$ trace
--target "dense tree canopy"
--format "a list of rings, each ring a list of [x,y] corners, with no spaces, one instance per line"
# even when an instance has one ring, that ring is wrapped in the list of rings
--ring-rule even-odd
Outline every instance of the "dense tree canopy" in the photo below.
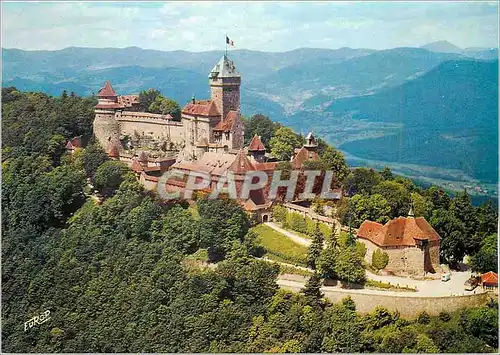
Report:
[[[161,201],[154,193],[146,192],[124,165],[108,159],[99,146],[91,144],[70,156],[61,149],[64,140],[79,135],[91,137],[92,108],[95,98],[83,99],[70,95],[55,99],[42,94],[25,93],[9,88],[2,91],[3,134],[2,191],[2,351],[7,352],[379,352],[490,352],[496,350],[498,339],[498,306],[495,302],[438,317],[428,317],[426,322],[400,318],[398,314],[380,308],[361,316],[351,298],[332,304],[321,296],[320,277],[338,277],[349,282],[359,282],[365,277],[361,256],[352,240],[337,240],[334,235],[316,260],[319,275],[312,276],[301,294],[277,289],[278,265],[255,259],[258,239],[249,229],[248,215],[232,200],[201,198],[194,204]],[[472,262],[479,268],[487,268],[497,250],[494,221],[496,212],[490,205],[471,209],[465,195],[455,201],[441,194],[438,188],[421,193],[431,207],[431,222],[443,237],[443,255],[453,260],[460,258],[470,246],[460,237],[466,233],[478,237],[479,248]],[[361,198],[373,202],[362,214],[385,208],[380,196],[370,194],[382,180],[396,182],[409,192],[421,194],[403,181],[378,177],[369,172],[367,181],[353,179]],[[50,309],[50,320],[23,332],[23,322]],[[100,189],[112,188],[98,203],[87,185],[86,176]],[[461,207],[476,215],[477,227],[460,217]]]
[[[151,104],[148,109],[149,112],[161,114],[165,115],[170,114],[174,120],[179,121],[181,120],[181,109],[178,103],[172,99],[166,98],[162,96],[157,96]]]
[[[302,146],[303,142],[303,138],[298,135],[288,127],[279,127],[275,132],[269,143],[271,150],[271,154],[278,159],[285,161],[289,161],[293,155],[294,149]]]
[[[97,103],[96,98],[83,98],[76,96],[69,96],[56,98],[40,93],[25,93],[18,91],[13,87],[8,88],[2,88],[2,155],[3,159],[20,155],[40,154],[50,156],[57,166],[60,157],[64,151],[65,140],[80,135],[84,141],[89,139],[92,134],[92,124],[94,116],[94,107]]]
[[[274,122],[268,117],[261,114],[256,114],[249,119],[245,121],[245,144],[249,144],[254,135],[260,136],[262,142],[265,146],[267,150],[270,150],[270,141],[277,129],[282,126],[278,123]]]

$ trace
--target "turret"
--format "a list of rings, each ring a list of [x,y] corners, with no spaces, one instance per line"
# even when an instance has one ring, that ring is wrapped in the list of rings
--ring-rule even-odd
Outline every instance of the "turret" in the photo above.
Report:
[[[112,87],[110,82],[106,81],[104,87],[99,90],[98,97],[98,103],[95,108],[95,118],[93,124],[94,130],[94,134],[98,141],[105,150],[109,148],[110,144],[115,145],[119,144],[120,130],[118,122],[115,118],[115,110],[121,107],[118,103],[118,97]]]
[[[256,161],[260,163],[264,162],[266,150],[264,145],[261,140],[260,136],[256,135],[255,134],[249,145],[248,150],[249,154],[251,154],[255,160]]]
[[[313,135],[312,132],[309,132],[305,139],[306,140],[306,144],[305,142],[304,147],[308,150],[310,150],[315,151],[318,146],[316,139]]]

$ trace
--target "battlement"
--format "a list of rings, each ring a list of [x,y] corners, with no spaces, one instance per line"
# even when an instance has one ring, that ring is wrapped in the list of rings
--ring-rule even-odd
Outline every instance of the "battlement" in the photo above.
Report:
[[[166,115],[150,113],[142,112],[122,111],[118,111],[114,114],[117,121],[130,122],[138,122],[158,124],[163,125],[183,127],[181,122],[173,121],[171,115]]]

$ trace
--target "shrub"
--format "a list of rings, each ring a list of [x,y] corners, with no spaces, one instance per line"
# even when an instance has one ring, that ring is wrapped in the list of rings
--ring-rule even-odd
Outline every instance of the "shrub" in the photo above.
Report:
[[[281,205],[275,205],[273,209],[273,216],[274,220],[281,223],[285,222],[288,213],[287,210]]]
[[[287,219],[287,223],[290,228],[295,231],[306,234],[307,232],[307,227],[305,218],[300,215],[300,214],[293,212],[288,214]]]
[[[449,313],[445,311],[441,311],[439,314],[439,319],[444,322],[449,322],[447,321],[451,320],[451,316],[450,313]]]
[[[428,313],[424,311],[423,311],[418,315],[417,322],[420,324],[429,324],[431,319]]]
[[[367,248],[365,244],[361,242],[357,241],[356,242],[356,251],[360,257],[360,258],[364,258],[366,254],[367,250]]]
[[[373,252],[372,257],[372,265],[375,269],[379,270],[383,269],[387,266],[389,259],[388,254],[379,249],[378,249]]]

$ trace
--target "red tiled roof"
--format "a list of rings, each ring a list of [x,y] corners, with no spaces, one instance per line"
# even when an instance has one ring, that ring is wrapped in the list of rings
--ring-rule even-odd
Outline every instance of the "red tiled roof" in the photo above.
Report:
[[[98,97],[115,97],[117,96],[111,85],[110,81],[106,81],[105,86],[101,89],[99,90]]]
[[[145,173],[143,173],[144,179],[147,180],[155,182],[159,182],[159,179],[161,178],[154,176],[148,175]]]
[[[302,147],[297,153],[293,159],[292,162],[292,168],[297,169],[301,168],[304,162],[310,160],[319,160],[319,156],[318,155],[315,151],[309,150],[304,147]]]
[[[117,158],[121,155],[119,155],[119,150],[116,144],[112,144],[108,152],[108,154],[110,157]]]
[[[144,166],[144,171],[147,172],[161,171],[161,167],[159,166],[146,166],[145,168]]]
[[[498,285],[498,275],[494,272],[490,271],[481,275],[481,281],[483,284],[492,285]]]
[[[398,217],[388,222],[384,225],[374,222],[366,220],[362,224],[358,230],[357,235],[358,237],[369,240],[379,246],[416,246],[416,240],[439,241],[440,239],[438,234],[423,217],[412,218]]]
[[[194,103],[190,102],[183,108],[182,113],[193,115],[202,116],[220,116],[220,115],[214,102],[210,100],[203,101],[198,101]]]
[[[278,163],[276,162],[266,162],[264,163],[254,163],[254,166],[256,170],[267,171],[271,171],[275,170]]]
[[[245,173],[245,172],[254,170],[254,166],[253,165],[247,157],[243,150],[239,150],[233,163],[229,166],[228,170],[238,174],[239,173]]]
[[[220,121],[213,130],[217,131],[221,131],[228,132],[232,130],[240,114],[236,111],[229,111],[225,119]]]
[[[183,181],[176,180],[172,179],[170,179],[167,181],[167,185],[175,186],[180,187],[185,187],[186,185],[187,184]]]
[[[376,237],[380,232],[383,228],[383,225],[372,221],[367,220],[363,222],[358,230],[358,236],[359,236],[365,239],[372,241],[376,240]]]
[[[66,149],[71,150],[75,149],[76,148],[82,148],[81,137],[75,137],[69,140],[68,141],[65,147]]]
[[[255,134],[251,141],[248,149],[250,151],[265,151],[266,149],[260,138],[260,136],[256,135]]]
[[[131,168],[134,172],[142,172],[144,170],[142,166],[137,159],[138,158],[134,158],[132,161]]]

